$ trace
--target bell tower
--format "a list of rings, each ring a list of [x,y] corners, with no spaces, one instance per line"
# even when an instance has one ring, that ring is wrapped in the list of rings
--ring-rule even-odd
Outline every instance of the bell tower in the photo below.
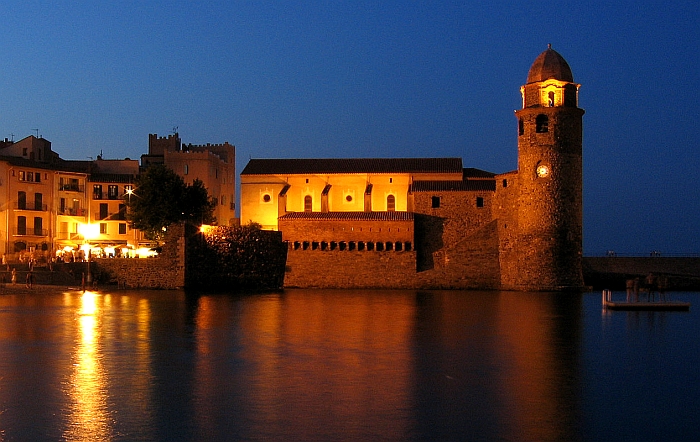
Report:
[[[518,123],[518,185],[519,189],[517,215],[518,232],[516,248],[517,252],[517,285],[524,290],[563,290],[583,287],[582,264],[582,226],[583,222],[582,171],[582,118],[585,110],[578,108],[578,94],[579,84],[574,83],[572,71],[564,58],[550,46],[535,59],[530,69],[526,84],[521,87],[522,108],[515,112]]]

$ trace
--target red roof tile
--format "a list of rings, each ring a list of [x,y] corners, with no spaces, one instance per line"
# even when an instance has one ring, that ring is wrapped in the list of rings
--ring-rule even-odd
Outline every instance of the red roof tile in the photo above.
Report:
[[[348,220],[371,221],[412,221],[415,215],[411,212],[393,211],[395,212],[292,212],[284,215],[279,218],[280,221],[289,220]]]
[[[350,159],[251,159],[240,175],[283,174],[322,174],[371,173],[463,173],[461,158],[354,158]]]
[[[496,187],[495,180],[479,179],[474,180],[452,181],[416,181],[409,187],[409,192],[427,192],[450,191],[495,191]]]

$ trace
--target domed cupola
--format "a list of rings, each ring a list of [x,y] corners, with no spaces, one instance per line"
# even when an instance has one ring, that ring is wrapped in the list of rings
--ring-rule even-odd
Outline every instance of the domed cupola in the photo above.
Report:
[[[528,73],[527,83],[520,88],[523,100],[523,108],[542,107],[578,107],[578,89],[580,85],[574,83],[573,74],[568,64],[562,56],[548,45],[548,49],[543,52],[535,59]]]
[[[531,67],[528,74],[527,83],[541,82],[552,79],[569,82],[573,82],[573,74],[568,64],[560,54],[551,48],[551,44],[549,44],[548,49],[543,52],[536,58]]]

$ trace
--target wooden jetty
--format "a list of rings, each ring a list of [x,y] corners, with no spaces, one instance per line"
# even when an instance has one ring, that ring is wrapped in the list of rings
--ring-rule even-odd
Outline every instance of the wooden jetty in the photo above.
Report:
[[[617,301],[612,301],[612,290],[603,290],[602,304],[604,308],[612,310],[619,310],[638,311],[642,310],[647,311],[689,311],[691,305],[689,302],[669,301]]]

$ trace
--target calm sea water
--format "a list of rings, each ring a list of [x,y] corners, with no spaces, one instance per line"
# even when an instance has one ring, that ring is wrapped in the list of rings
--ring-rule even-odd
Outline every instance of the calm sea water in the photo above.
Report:
[[[358,291],[288,290],[280,294],[245,296],[189,296],[182,292],[119,291],[82,294],[78,292],[0,295],[0,441],[77,441],[354,440],[503,440],[508,441],[697,440],[700,436],[700,300],[697,293],[675,293],[674,298],[694,302],[690,312],[603,312],[600,294],[562,295],[535,293],[436,291]]]

